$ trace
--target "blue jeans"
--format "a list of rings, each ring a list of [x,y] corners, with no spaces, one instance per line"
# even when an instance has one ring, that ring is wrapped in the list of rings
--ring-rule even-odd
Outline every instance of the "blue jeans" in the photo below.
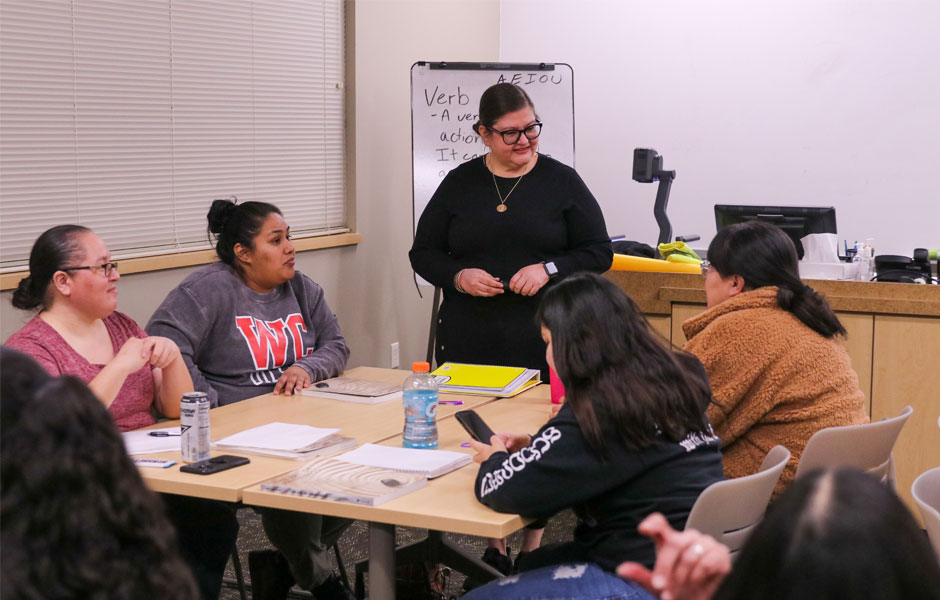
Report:
[[[496,580],[484,586],[474,589],[462,598],[467,600],[656,600],[645,589],[631,582],[626,581],[592,563],[574,563],[545,567]]]

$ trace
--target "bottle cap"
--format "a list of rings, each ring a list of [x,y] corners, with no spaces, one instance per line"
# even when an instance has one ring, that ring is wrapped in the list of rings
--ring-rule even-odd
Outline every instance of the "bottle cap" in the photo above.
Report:
[[[412,367],[413,372],[430,372],[430,366],[428,362],[421,361],[419,362],[413,362]]]

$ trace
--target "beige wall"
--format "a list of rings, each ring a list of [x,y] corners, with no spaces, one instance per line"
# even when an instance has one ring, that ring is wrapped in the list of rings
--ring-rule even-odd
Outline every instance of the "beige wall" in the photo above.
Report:
[[[359,0],[354,3],[355,67],[354,84],[355,148],[357,229],[365,237],[354,256],[343,257],[342,309],[348,316],[341,323],[352,343],[354,363],[388,367],[390,342],[400,341],[402,368],[425,357],[430,311],[430,298],[418,298],[407,253],[411,245],[413,228],[411,159],[410,68],[418,60],[491,61],[498,60],[499,8],[498,0]]]
[[[410,65],[419,60],[498,61],[499,0],[360,0],[347,3],[347,30],[354,46],[349,54],[350,146],[354,172],[349,201],[353,204],[357,231],[364,235],[360,246],[306,252],[298,255],[297,267],[324,287],[328,302],[337,314],[352,351],[350,365],[389,366],[391,342],[399,341],[402,367],[425,357],[431,300],[418,298],[407,256],[412,238],[411,150],[410,127]],[[143,325],[168,292],[195,268],[188,268],[125,276],[119,284],[119,308]],[[0,301],[0,339],[7,339],[28,317],[10,306],[10,292],[3,292]]]

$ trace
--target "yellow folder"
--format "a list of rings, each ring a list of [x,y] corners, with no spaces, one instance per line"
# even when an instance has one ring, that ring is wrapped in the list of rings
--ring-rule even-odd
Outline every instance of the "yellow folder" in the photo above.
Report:
[[[525,387],[532,387],[525,385],[534,379],[533,385],[539,381],[540,374],[538,370],[503,366],[470,364],[446,362],[432,373],[437,381],[441,391],[451,393],[464,393],[494,395],[513,395]]]

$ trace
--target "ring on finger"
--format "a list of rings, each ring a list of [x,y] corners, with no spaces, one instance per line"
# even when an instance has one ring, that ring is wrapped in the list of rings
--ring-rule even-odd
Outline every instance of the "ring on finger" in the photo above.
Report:
[[[706,552],[702,544],[696,543],[690,549],[695,556],[701,557]]]

